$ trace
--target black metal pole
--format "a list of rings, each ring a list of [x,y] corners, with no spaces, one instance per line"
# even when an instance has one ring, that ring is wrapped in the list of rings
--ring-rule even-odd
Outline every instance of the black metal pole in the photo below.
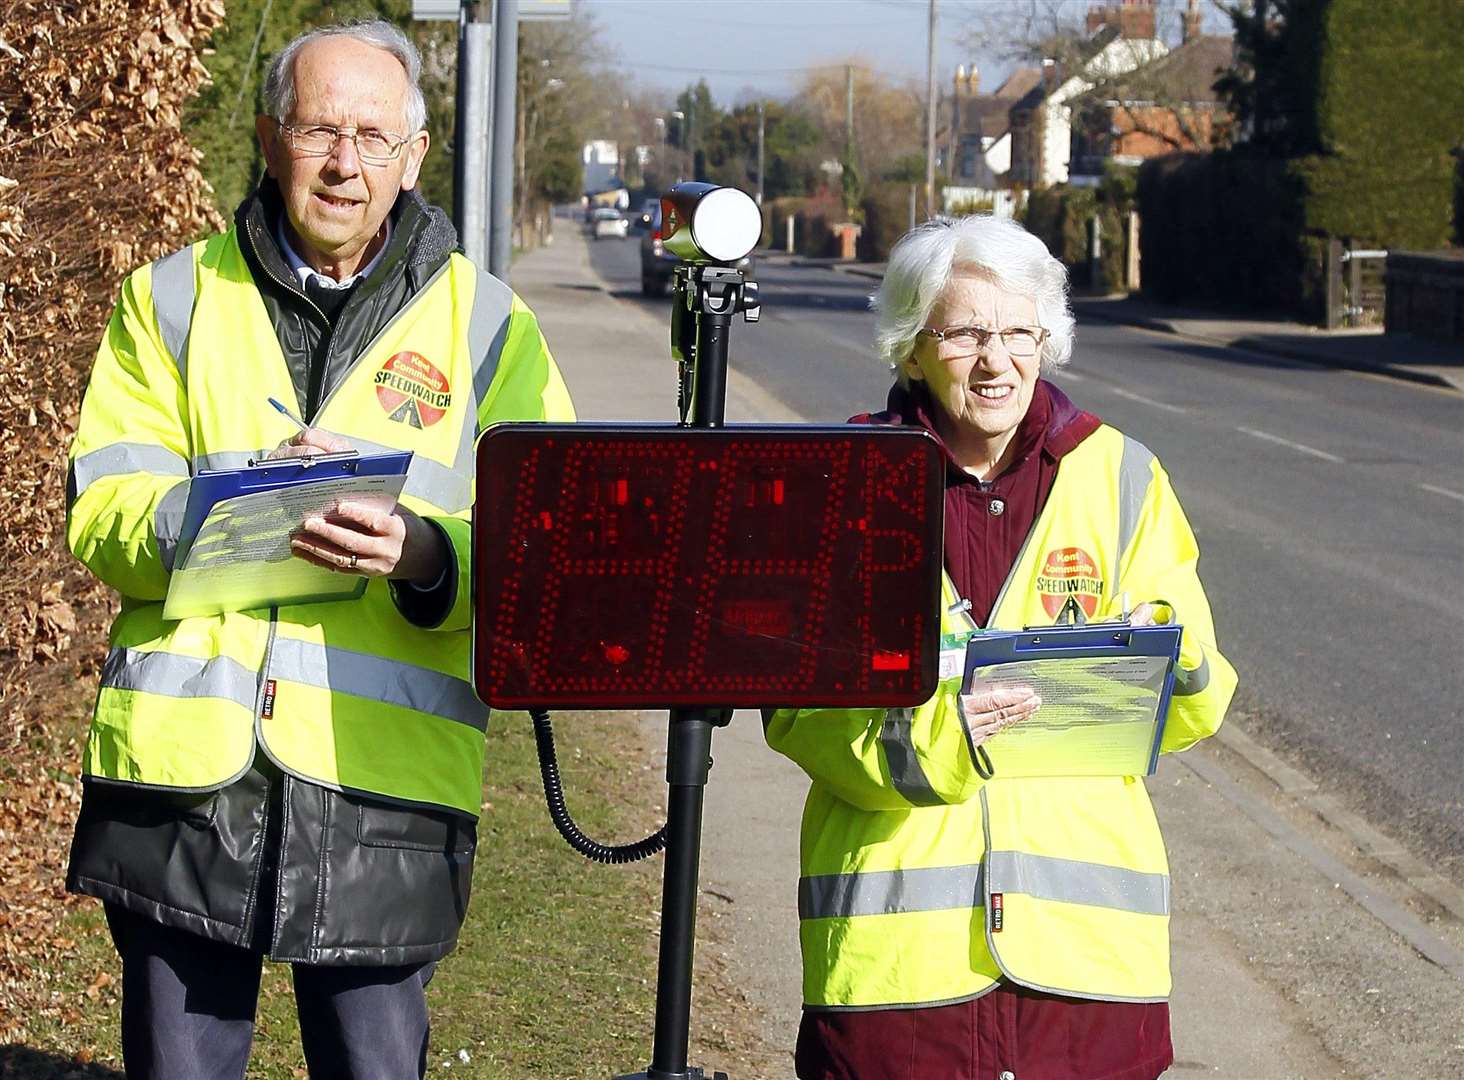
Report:
[[[667,779],[669,791],[653,1056],[646,1080],[701,1080],[702,1070],[688,1066],[689,1037],[702,819],[705,789],[711,765],[712,729],[730,722],[731,709],[672,709],[668,733]],[[688,271],[685,287],[691,293],[686,314],[694,324],[681,330],[696,343],[692,355],[692,400],[688,427],[721,428],[725,418],[725,390],[730,327],[740,296],[741,274],[730,280],[726,271],[700,266]]]
[[[684,1080],[701,1072],[688,1069],[688,1051],[701,832],[705,788],[711,763],[710,755],[712,727],[727,723],[730,711],[680,708],[671,712],[668,740],[667,776],[669,792],[655,1027],[652,1061],[647,1077],[651,1080]]]

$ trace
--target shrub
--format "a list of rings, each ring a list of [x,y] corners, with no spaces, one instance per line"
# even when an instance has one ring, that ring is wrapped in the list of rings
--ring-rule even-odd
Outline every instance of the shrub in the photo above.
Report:
[[[891,248],[909,228],[909,183],[885,182],[873,186],[863,200],[864,227],[859,242],[859,258],[869,261],[882,261],[888,258]]]

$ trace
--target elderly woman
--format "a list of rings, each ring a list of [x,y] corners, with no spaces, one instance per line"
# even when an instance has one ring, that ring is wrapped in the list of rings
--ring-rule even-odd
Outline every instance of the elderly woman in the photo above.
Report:
[[[805,1007],[796,1055],[797,1075],[806,1080],[1150,1080],[1170,1065],[1167,862],[1144,783],[1133,777],[1007,779],[977,763],[982,742],[1042,707],[1030,690],[961,695],[959,685],[944,683],[934,699],[913,710],[781,710],[767,716],[767,742],[799,764],[813,780],[803,820],[799,904]],[[1013,222],[975,216],[924,223],[896,244],[878,296],[877,347],[897,375],[885,411],[854,421],[923,427],[938,438],[946,454],[943,631],[1096,621],[1121,617],[1132,598],[1138,623],[1162,610],[1184,626],[1179,671],[1161,749],[1179,751],[1217,730],[1235,685],[1234,672],[1216,649],[1209,607],[1196,574],[1197,545],[1163,469],[1147,448],[1078,407],[1039,374],[1068,361],[1074,336],[1064,269],[1036,238]]]

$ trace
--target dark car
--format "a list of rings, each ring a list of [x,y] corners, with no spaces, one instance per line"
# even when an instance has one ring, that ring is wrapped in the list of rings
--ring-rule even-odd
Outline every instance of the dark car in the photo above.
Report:
[[[642,209],[640,219],[645,224],[640,239],[641,286],[643,294],[649,297],[657,297],[665,295],[679,259],[663,248],[661,228],[661,207],[658,200]]]

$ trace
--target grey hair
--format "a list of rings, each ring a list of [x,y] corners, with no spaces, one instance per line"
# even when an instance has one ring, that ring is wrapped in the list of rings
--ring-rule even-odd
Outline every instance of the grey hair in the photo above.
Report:
[[[282,123],[296,104],[294,80],[295,63],[301,50],[309,43],[326,38],[347,37],[389,53],[401,63],[408,80],[408,91],[404,117],[410,136],[426,126],[427,108],[420,82],[422,63],[419,51],[398,27],[383,19],[350,22],[310,30],[295,37],[274,57],[267,72],[263,92],[266,112]]]
[[[957,218],[938,216],[908,231],[892,248],[881,287],[871,299],[876,313],[875,343],[879,356],[893,367],[901,384],[907,380],[902,365],[914,349],[917,332],[923,327],[947,286],[957,273],[973,273],[986,276],[1003,289],[1035,300],[1039,324],[1049,332],[1041,352],[1041,369],[1047,371],[1065,364],[1071,356],[1075,320],[1068,303],[1068,277],[1064,265],[1050,254],[1043,242],[1016,222],[984,213]]]

